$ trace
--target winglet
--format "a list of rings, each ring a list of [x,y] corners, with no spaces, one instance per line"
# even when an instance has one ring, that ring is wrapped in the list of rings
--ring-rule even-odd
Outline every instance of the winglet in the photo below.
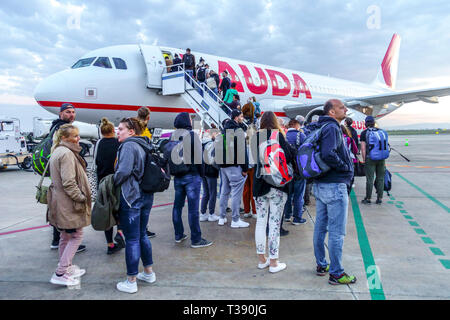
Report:
[[[381,64],[381,68],[373,84],[384,87],[387,87],[391,89],[395,89],[397,74],[398,67],[399,53],[401,39],[398,34],[393,34],[392,38],[383,60]]]

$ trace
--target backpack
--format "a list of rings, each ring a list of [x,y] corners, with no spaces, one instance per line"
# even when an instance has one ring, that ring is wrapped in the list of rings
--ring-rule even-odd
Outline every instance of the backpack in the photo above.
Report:
[[[257,155],[258,159],[257,178],[262,177],[265,182],[275,187],[283,187],[293,179],[293,167],[287,163],[286,157],[284,151],[279,143],[278,136],[279,132],[275,130],[272,130],[270,138],[266,141],[259,143],[259,134],[258,137],[258,146],[259,150]],[[259,160],[262,155],[264,159],[263,165]]]
[[[212,77],[211,77],[206,80],[207,86],[211,89],[213,89],[217,88],[217,84],[214,78]]]
[[[369,152],[368,153],[369,158],[374,161],[383,160],[388,158],[390,153],[388,141],[388,136],[387,132],[381,129],[369,128],[367,130],[367,134],[366,138]]]
[[[177,141],[171,140],[165,144],[163,153],[165,159],[168,159],[169,169],[170,175],[177,176],[181,176],[189,173],[191,168],[189,164],[185,164],[183,156],[183,141],[181,138]],[[179,158],[181,159],[181,163],[177,164],[173,162],[171,155],[174,149],[178,152]],[[192,145],[191,154],[192,156],[194,153],[193,147]],[[193,138],[193,132],[191,132],[191,138]]]
[[[49,177],[50,175],[50,170],[48,170],[44,173],[46,165],[49,161],[51,154],[51,149],[53,142],[53,136],[56,130],[56,125],[43,140],[33,148],[32,153],[32,165],[33,171],[37,173],[42,176]]]
[[[321,158],[319,147],[320,138],[322,129],[329,124],[326,124],[321,127],[309,133],[302,145],[298,148],[296,157],[296,161],[301,178],[305,179],[316,178],[322,175],[331,169]]]
[[[185,68],[193,67],[194,65],[194,59],[192,54],[186,54],[182,57],[184,57]]]
[[[384,188],[383,190],[387,192],[388,196],[390,196],[389,191],[391,190],[392,186],[392,175],[387,168],[386,170],[385,168],[384,184]],[[374,183],[375,188],[376,190],[376,180]]]
[[[200,67],[197,72],[197,80],[201,82],[204,82],[206,79],[206,68],[202,67]]]

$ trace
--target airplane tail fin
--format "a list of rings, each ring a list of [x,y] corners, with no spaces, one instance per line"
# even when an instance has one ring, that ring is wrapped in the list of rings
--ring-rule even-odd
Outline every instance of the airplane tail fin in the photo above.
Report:
[[[377,86],[386,88],[395,89],[397,74],[398,67],[399,53],[401,38],[398,34],[394,34],[392,38],[383,60],[381,64],[381,67],[378,72],[377,76],[373,82],[373,84]]]

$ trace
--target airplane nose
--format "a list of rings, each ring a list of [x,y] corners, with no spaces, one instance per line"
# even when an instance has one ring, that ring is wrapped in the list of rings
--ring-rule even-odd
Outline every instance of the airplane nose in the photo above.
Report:
[[[48,77],[41,81],[35,89],[34,93],[34,97],[37,102],[42,106],[52,106],[48,102],[64,102],[67,98],[67,82],[64,76],[60,73],[56,73]]]

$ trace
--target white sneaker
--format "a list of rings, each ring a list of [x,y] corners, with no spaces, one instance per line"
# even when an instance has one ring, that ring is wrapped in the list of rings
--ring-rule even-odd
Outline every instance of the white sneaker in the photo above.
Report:
[[[200,214],[200,222],[208,221],[208,214],[204,213],[206,214]]]
[[[270,265],[269,270],[269,272],[274,273],[275,273],[279,272],[283,270],[287,267],[285,263],[281,263],[279,261],[276,267],[271,267]]]
[[[75,286],[80,284],[80,280],[78,279],[76,279],[67,274],[67,273],[59,277],[55,272],[50,280],[50,282],[53,284],[71,286]]]
[[[155,272],[150,273],[152,274],[147,274],[144,272],[142,272],[137,275],[137,279],[150,283],[154,283],[156,280],[156,276]]]
[[[219,216],[218,216],[214,214],[210,214],[208,217],[208,221],[211,222],[213,222],[219,220]]]
[[[258,267],[259,269],[263,269],[267,268],[270,264],[270,260],[267,258],[265,263],[258,263]]]
[[[252,214],[252,217],[255,219],[257,219],[257,214]]]
[[[224,218],[219,218],[218,223],[218,225],[222,226],[227,223],[227,219],[226,217]]]
[[[74,278],[78,278],[82,276],[86,273],[86,271],[85,269],[81,269],[79,266],[75,265],[72,265],[68,267],[67,272],[68,275]]]
[[[129,293],[136,293],[138,290],[136,281],[131,283],[127,280],[117,283],[116,287],[119,291]]]
[[[231,223],[231,228],[244,228],[249,227],[249,223],[243,221],[239,219],[239,220],[235,222],[233,220]]]
[[[250,213],[245,213],[244,216],[244,218],[249,218],[253,215]]]

